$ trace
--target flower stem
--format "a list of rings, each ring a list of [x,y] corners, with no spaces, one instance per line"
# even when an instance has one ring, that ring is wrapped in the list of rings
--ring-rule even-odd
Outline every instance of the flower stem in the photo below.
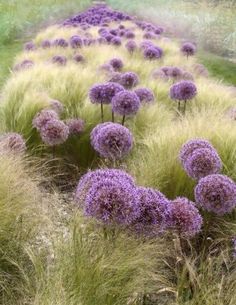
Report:
[[[112,121],[114,124],[114,112],[112,110]]]
[[[123,115],[122,122],[123,127],[124,126],[125,120],[125,115]]]
[[[56,146],[52,146],[52,158],[55,159],[56,151]]]
[[[102,124],[104,121],[104,115],[103,108],[103,104],[101,101],[101,118]]]
[[[184,104],[184,109],[183,114],[185,114],[186,108],[186,103],[187,101],[185,99]]]

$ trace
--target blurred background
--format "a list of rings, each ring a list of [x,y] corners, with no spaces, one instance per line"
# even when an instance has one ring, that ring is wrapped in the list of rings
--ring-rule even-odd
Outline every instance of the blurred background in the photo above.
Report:
[[[212,75],[225,82],[231,85],[236,85],[236,0],[191,0],[107,0],[106,3],[117,9],[128,12],[141,18],[149,20],[165,27],[166,31],[166,35],[177,38],[184,41],[187,40],[195,41],[199,49],[198,55],[199,61],[206,65]],[[83,0],[0,0],[0,87],[3,83],[10,71],[10,67],[16,53],[22,49],[22,43],[33,38],[35,33],[41,28],[62,20],[80,11],[93,3],[99,1]]]

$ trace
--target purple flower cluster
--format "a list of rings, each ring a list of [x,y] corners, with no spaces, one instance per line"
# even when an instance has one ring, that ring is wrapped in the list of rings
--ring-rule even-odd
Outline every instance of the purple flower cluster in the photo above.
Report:
[[[135,41],[133,40],[129,40],[125,45],[125,46],[128,51],[128,52],[132,54],[133,52],[137,50],[138,47]]]
[[[69,46],[68,42],[63,38],[57,38],[59,39],[55,39],[52,43],[52,45],[56,47],[60,47],[65,48]]]
[[[64,110],[64,105],[60,102],[57,100],[51,100],[50,103],[50,108],[59,114],[61,114]]]
[[[114,58],[110,60],[109,63],[112,67],[114,71],[121,71],[124,65],[122,60],[118,58]]]
[[[195,84],[193,82],[189,81],[185,81],[183,80],[171,86],[170,91],[170,95],[171,99],[181,101],[185,101],[193,99],[196,96],[197,92],[197,88]]]
[[[43,49],[47,49],[51,47],[51,41],[49,40],[44,40],[41,42],[41,46]]]
[[[83,43],[83,41],[80,36],[76,35],[75,35],[71,37],[70,40],[70,46],[74,49],[82,47]]]
[[[124,72],[126,73],[122,73],[120,79],[120,83],[124,88],[129,89],[130,89],[138,85],[139,81],[139,78],[137,74],[133,72]]]
[[[128,128],[116,123],[106,122],[108,123],[103,123],[98,125],[92,130],[90,138],[91,138],[91,143],[93,147],[102,157],[114,160],[121,159],[129,153],[132,148],[133,138],[131,133]]]
[[[224,175],[216,174],[212,174],[214,175],[209,175],[201,179],[198,183],[195,189],[195,199],[198,205],[209,212],[213,212],[218,215],[223,215],[232,211],[236,206],[236,186],[235,182],[228,177]]]
[[[193,56],[196,52],[196,47],[193,43],[187,42],[185,43],[181,46],[181,52],[188,57],[189,56]]]
[[[45,109],[36,114],[36,116],[34,118],[32,123],[34,128],[35,128],[39,131],[51,120],[55,120],[59,119],[58,113],[56,111],[52,110],[49,110]]]
[[[67,62],[67,58],[65,56],[61,55],[56,55],[52,57],[52,63],[53,63],[57,64],[61,66],[65,66]]]
[[[25,151],[26,149],[26,145],[25,141],[21,135],[17,133],[13,132],[9,132],[0,136],[0,147],[1,149],[15,153],[21,153]]]
[[[163,50],[160,48],[156,46],[149,46],[145,48],[143,54],[144,54],[144,58],[148,59],[149,60],[155,60],[161,58],[163,54]]]
[[[79,134],[84,130],[84,126],[85,124],[83,120],[78,118],[77,119],[73,118],[74,119],[68,119],[66,122],[67,127],[68,125],[69,130],[69,134],[71,135],[75,135]]]
[[[33,67],[34,66],[34,62],[31,60],[28,59],[24,60],[20,63],[16,65],[15,64],[14,70],[17,71],[28,69]]]
[[[26,51],[32,51],[36,50],[36,44],[35,46],[34,42],[30,41],[30,42],[25,43],[24,48]]]
[[[201,216],[198,210],[195,206],[193,202],[192,202],[186,198],[183,197],[179,197],[172,201],[171,206],[171,211],[169,220],[169,224],[171,228],[172,228],[179,234],[186,237],[191,237],[200,232],[203,221]]]
[[[73,57],[73,60],[77,63],[83,63],[85,60],[83,55],[79,54],[75,54]]]
[[[153,102],[155,97],[154,96],[153,92],[149,89],[147,88],[137,88],[139,89],[135,89],[134,91],[139,98],[140,102],[143,103],[148,103]]]
[[[118,93],[113,97],[112,102],[112,108],[113,112],[124,116],[129,115],[133,115],[137,113],[140,107],[140,102],[139,98],[135,92],[125,90]]]

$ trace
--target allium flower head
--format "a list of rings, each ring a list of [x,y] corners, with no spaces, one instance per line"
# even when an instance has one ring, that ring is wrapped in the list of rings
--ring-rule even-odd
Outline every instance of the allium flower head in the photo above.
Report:
[[[31,68],[34,66],[34,62],[31,60],[25,59],[27,60],[24,60],[20,63],[15,66],[14,69],[15,71],[19,71],[23,69],[23,70]]]
[[[31,42],[27,42],[24,46],[24,49],[27,51],[31,51],[36,50],[36,44],[35,46],[34,42],[30,41]]]
[[[170,227],[175,230],[181,235],[185,237],[191,237],[200,232],[203,221],[201,216],[198,210],[195,206],[193,202],[192,202],[186,198],[182,197],[179,197],[172,201],[171,205],[171,209],[169,221]]]
[[[67,62],[67,58],[65,56],[59,55],[55,55],[54,57],[53,55],[52,62],[62,66],[65,66]]]
[[[112,45],[116,46],[120,46],[122,43],[121,39],[118,37],[113,37],[110,42],[111,42]]]
[[[132,148],[133,138],[131,133],[128,128],[116,123],[105,123],[97,125],[92,131],[90,137],[91,139],[91,143],[93,147],[102,157],[115,160],[116,159],[120,159],[129,153]]]
[[[198,138],[194,139],[192,139],[186,142],[181,148],[179,155],[180,162],[181,162],[184,167],[184,164],[187,160],[193,153],[196,149],[202,148],[206,148],[212,150],[214,150],[214,148],[210,142],[206,140]]]
[[[124,89],[121,85],[117,83],[109,82],[110,83],[101,84],[97,84],[93,86],[90,90],[89,95],[90,101],[93,103],[100,103],[107,104],[111,103],[113,97],[118,93],[124,90]]]
[[[49,40],[43,40],[41,43],[41,47],[44,49],[50,48],[51,46],[51,41]]]
[[[119,181],[107,179],[103,179],[99,182],[93,184],[88,193],[86,197],[84,212],[85,210],[85,215],[94,217],[99,220],[107,224],[112,224],[127,225],[131,223],[140,215],[140,211],[139,198],[135,187],[133,187],[120,179]]]
[[[137,88],[139,89],[135,89],[134,91],[139,98],[141,103],[149,103],[154,101],[154,95],[152,91],[150,89],[146,88]]]
[[[130,39],[131,39],[135,38],[135,34],[130,30],[127,30],[125,33],[125,38]]]
[[[0,135],[0,149],[1,149],[15,153],[21,153],[25,151],[26,150],[26,146],[25,141],[21,135],[17,133],[13,132],[8,132],[10,133],[5,133],[7,134]]]
[[[223,215],[231,212],[235,208],[236,204],[236,186],[235,182],[228,177],[224,175],[217,174],[213,174],[205,177],[200,180],[195,188],[195,199],[198,205],[209,212],[213,212],[218,215]]]
[[[66,121],[66,125],[69,127],[69,131],[70,135],[80,134],[84,129],[84,125],[85,125],[83,120],[81,119],[69,119]]]
[[[57,112],[53,110],[43,109],[43,110],[37,113],[34,118],[32,123],[33,127],[37,129],[39,131],[49,122],[47,121],[53,120],[57,120],[59,119],[58,114]]]
[[[126,73],[122,73],[121,76],[120,82],[122,86],[126,88],[126,89],[130,89],[138,85],[139,81],[139,78],[137,74],[133,72],[124,72]]]
[[[73,60],[77,63],[81,63],[85,61],[84,57],[82,57],[84,56],[80,54],[76,54],[73,56]]]
[[[181,48],[181,52],[188,57],[189,56],[193,56],[196,52],[196,47],[193,43],[187,42],[183,44]]]
[[[42,140],[46,145],[50,146],[54,146],[59,145],[65,142],[67,139],[69,135],[69,128],[65,123],[61,121],[56,119],[51,119],[53,120],[49,120],[40,130],[40,133]]]
[[[74,49],[82,47],[83,43],[83,42],[80,36],[76,35],[75,35],[71,37],[70,40],[70,46]]]
[[[59,114],[61,114],[64,110],[64,105],[60,102],[57,100],[51,100],[50,103],[50,108]]]
[[[217,174],[221,171],[222,165],[221,159],[220,158],[215,149],[203,148],[197,148],[199,149],[195,149],[192,153],[187,159],[184,164],[184,168],[189,176],[193,178],[198,180],[201,178],[211,174]]]
[[[168,199],[160,192],[156,190],[149,188],[142,187],[138,187],[137,189],[140,200],[140,206],[141,212],[139,218],[136,219],[132,225],[132,229],[134,229],[138,234],[142,234],[150,236],[154,236],[162,231],[167,227],[170,214],[170,204]]]
[[[56,38],[53,42],[53,46],[65,48],[68,47],[68,43],[65,39],[61,38],[57,39]]]
[[[169,76],[176,79],[176,78],[180,78],[181,77],[183,72],[180,68],[176,67],[171,67],[169,71],[168,72],[168,76]]]
[[[124,65],[122,60],[118,58],[114,58],[110,60],[109,63],[111,65],[115,72],[116,71],[121,71]]]
[[[129,53],[133,53],[138,47],[135,41],[133,40],[129,40],[125,45],[125,46]]]
[[[140,107],[140,102],[139,98],[135,92],[131,92],[126,90],[124,91],[122,91],[115,95],[112,100],[112,108],[113,112],[118,114],[121,115],[133,115],[137,113]]]
[[[184,100],[184,101],[193,99],[196,95],[197,93],[197,89],[196,85],[192,82],[183,80],[171,86],[170,91],[170,95],[171,99],[181,101],[179,100]]]
[[[158,59],[162,57],[163,53],[162,49],[158,47],[151,46],[149,47],[148,47],[144,49],[144,53],[143,53],[145,58],[151,60],[153,60]]]

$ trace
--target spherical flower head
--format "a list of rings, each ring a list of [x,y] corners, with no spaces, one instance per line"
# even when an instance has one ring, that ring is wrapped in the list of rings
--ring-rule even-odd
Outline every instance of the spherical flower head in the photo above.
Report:
[[[123,73],[117,72],[113,72],[111,75],[111,79],[110,77],[109,82],[112,82],[121,84],[122,74]]]
[[[68,43],[65,39],[61,38],[57,39],[56,38],[53,42],[53,46],[57,47],[61,47],[64,48],[68,47]]]
[[[129,153],[132,148],[133,138],[131,133],[128,128],[116,123],[103,123],[96,126],[92,131],[90,136],[91,140],[91,143],[93,147],[102,157],[114,160],[121,159]]]
[[[17,64],[14,68],[15,71],[18,71],[28,69],[33,67],[34,66],[34,62],[31,60],[25,59],[27,60],[23,60],[20,64]]]
[[[34,42],[30,41],[31,42],[27,42],[24,46],[24,49],[27,51],[32,51],[36,50],[36,44],[35,46]]]
[[[50,108],[56,112],[56,113],[61,114],[64,110],[64,106],[60,101],[56,100],[51,100],[50,103]]]
[[[54,146],[59,145],[65,142],[67,139],[69,135],[69,128],[65,123],[61,121],[56,119],[51,119],[53,120],[50,120],[41,128],[40,133],[42,140],[46,145],[50,146]]]
[[[84,121],[81,119],[73,118],[75,119],[69,119],[66,121],[66,125],[69,127],[69,131],[70,135],[76,135],[82,133],[84,129],[84,125],[85,125]]]
[[[39,131],[49,122],[47,121],[53,120],[57,120],[59,119],[58,114],[56,111],[52,110],[44,109],[36,114],[32,122],[33,127],[37,129]]]
[[[152,39],[156,38],[156,35],[154,33],[150,32],[146,32],[145,34],[144,32],[143,38],[146,39]]]
[[[181,78],[182,74],[183,73],[181,69],[177,67],[171,67],[171,68],[168,73],[169,76],[176,79],[179,78]]]
[[[139,198],[135,187],[133,187],[122,180],[118,181],[107,179],[102,179],[102,180],[92,185],[86,196],[85,203],[84,211],[86,216],[93,217],[101,221],[106,224],[110,224],[127,225],[131,223],[140,215],[140,211]]]
[[[217,174],[213,174],[205,177],[200,180],[195,188],[195,199],[198,205],[209,212],[213,212],[218,215],[223,215],[231,212],[235,208],[236,204],[236,186],[235,182],[228,177],[224,175]]]
[[[110,60],[109,63],[111,65],[115,72],[116,71],[121,71],[124,65],[122,60],[118,58],[114,58]]]
[[[163,54],[163,52],[161,48],[157,47],[149,46],[151,47],[148,47],[144,49],[144,53],[143,53],[145,58],[149,60],[153,60],[161,58]]]
[[[13,132],[9,132],[0,136],[0,145],[1,149],[15,153],[20,153],[25,152],[26,148],[26,144],[25,141],[21,135],[17,133]]]
[[[111,42],[112,45],[116,46],[120,46],[122,43],[120,38],[115,36],[115,37],[112,38],[110,42]]]
[[[135,34],[130,30],[127,30],[125,33],[125,38],[130,39],[131,39],[135,38]]]
[[[185,101],[193,99],[196,96],[197,92],[197,88],[195,84],[192,82],[183,80],[171,86],[170,91],[170,95],[171,99],[176,100],[183,100]]]
[[[142,187],[138,187],[137,189],[140,200],[140,206],[141,212],[139,218],[136,219],[132,225],[132,231],[133,229],[139,234],[143,234],[149,236],[154,236],[161,232],[167,227],[170,215],[171,210],[170,209],[170,203],[168,199],[160,192],[156,190],[149,188]]]
[[[129,40],[125,45],[125,46],[128,51],[128,52],[132,54],[135,50],[137,50],[138,47],[135,41],[133,40]]]
[[[43,49],[47,49],[51,47],[51,41],[49,40],[44,40],[41,42],[41,46]]]
[[[133,72],[124,72],[126,73],[122,73],[120,82],[122,86],[126,88],[126,89],[130,89],[138,85],[139,81],[139,78],[137,74]]]
[[[166,76],[169,77],[171,73],[172,67],[170,66],[163,66],[165,67],[161,67],[161,71],[163,71]]]
[[[61,66],[65,66],[67,62],[67,58],[65,56],[59,55],[55,55],[54,57],[53,55],[52,62]]]
[[[157,79],[168,80],[168,78],[164,72],[160,69],[155,69],[152,73],[152,75],[151,73],[152,78]]]
[[[170,214],[169,223],[170,227],[176,231],[179,234],[184,237],[191,237],[195,235],[200,232],[203,221],[201,216],[199,212],[194,203],[189,200],[183,197],[179,197],[177,198],[171,202],[171,210]]]
[[[186,80],[188,80],[193,81],[194,79],[193,75],[189,72],[187,71],[182,71],[181,79]]]
[[[69,42],[70,42],[71,49],[72,48],[74,49],[82,47],[83,43],[83,42],[80,36],[76,35],[75,35],[71,37]]]
[[[150,89],[146,88],[137,88],[139,89],[135,89],[134,91],[139,98],[141,103],[149,103],[154,101],[154,95],[152,91]]]
[[[135,187],[135,183],[133,177],[126,173],[125,171],[117,169],[99,169],[97,170],[88,172],[82,176],[77,186],[75,194],[75,199],[79,206],[83,206],[87,194],[89,190],[92,186],[93,185],[101,181],[101,180],[108,179],[112,181],[118,181],[116,182],[122,181],[124,184],[132,186],[130,187]]]
[[[92,87],[89,92],[89,97],[91,102],[93,103],[97,103],[110,104],[112,100],[113,97],[118,93],[124,90],[124,89],[121,85],[117,83],[109,82],[110,83],[101,84],[97,84]]]
[[[77,63],[81,63],[85,61],[84,57],[82,57],[84,56],[80,54],[76,54],[73,56],[73,60]]]
[[[214,150],[214,148],[210,142],[204,139],[196,138],[197,139],[192,139],[188,141],[181,147],[179,155],[179,159],[183,166],[187,160],[193,153],[196,149],[205,148],[212,150]]]
[[[196,52],[196,47],[193,43],[187,42],[185,43],[181,46],[181,52],[188,57],[189,56],[193,56]]]
[[[197,148],[199,149],[195,149],[192,153],[187,159],[184,164],[184,168],[188,175],[194,179],[198,180],[201,178],[211,174],[217,174],[221,171],[222,167],[222,163],[220,158],[215,149],[203,148]]]
[[[112,100],[112,111],[120,115],[133,115],[137,113],[140,107],[140,102],[139,98],[135,92],[131,92],[127,90],[124,90],[115,95]]]
[[[209,75],[209,73],[206,67],[202,64],[197,64],[197,63],[193,65],[193,70],[195,74],[196,72],[196,74],[201,76],[208,77]]]

